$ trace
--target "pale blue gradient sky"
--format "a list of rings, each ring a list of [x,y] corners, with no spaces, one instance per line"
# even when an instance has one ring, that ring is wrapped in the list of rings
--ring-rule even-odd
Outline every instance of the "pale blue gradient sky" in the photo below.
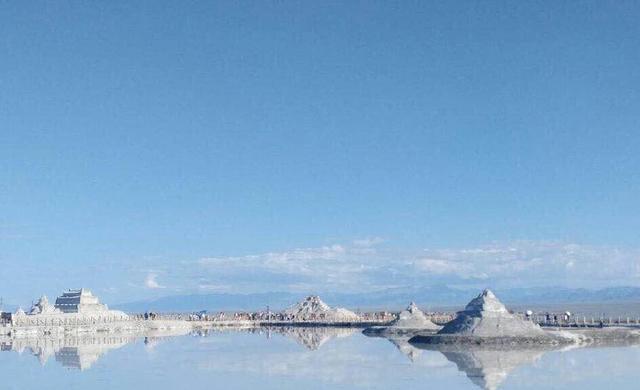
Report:
[[[502,243],[502,250],[522,241],[545,248],[549,241],[586,246],[601,257],[589,257],[591,273],[581,278],[587,286],[603,284],[597,269],[610,267],[610,252],[624,252],[622,270],[608,284],[639,284],[638,240],[640,233],[640,4],[634,1],[426,2],[119,2],[2,2],[0,8],[0,257],[4,296],[19,299],[85,283],[112,300],[196,290],[216,278],[192,265],[204,258],[242,259],[246,255],[282,254],[304,247],[312,253],[337,244],[349,248],[353,241],[380,236],[386,254],[375,253],[382,268],[422,257],[422,248],[455,248],[459,269],[469,272],[464,250]],[[285,288],[304,288],[304,272],[296,274],[288,263],[274,272],[255,273],[252,289],[271,289],[275,280]],[[338,256],[335,274],[374,260]],[[553,264],[567,253],[562,249],[547,258]],[[450,275],[431,272],[430,276],[445,283]],[[288,262],[298,265],[300,258],[285,256]],[[231,277],[229,291],[238,291]],[[376,284],[377,277],[361,283]]]

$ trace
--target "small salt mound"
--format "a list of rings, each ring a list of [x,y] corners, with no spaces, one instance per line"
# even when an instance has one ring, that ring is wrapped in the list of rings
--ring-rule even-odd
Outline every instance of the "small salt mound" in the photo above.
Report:
[[[400,313],[398,319],[393,322],[391,326],[397,328],[424,329],[433,330],[441,329],[440,327],[434,323],[419,309],[415,303],[411,302],[407,309]]]
[[[482,337],[547,337],[544,331],[536,324],[518,317],[510,313],[491,291],[487,289],[483,291],[480,295],[469,302],[464,311],[458,313],[457,317],[442,328],[437,334]]]
[[[318,296],[309,296],[302,301],[292,306],[284,311],[285,314],[292,316],[294,320],[301,321],[309,321],[346,322],[356,321],[360,319],[358,315],[344,308],[332,308],[321,300]]]

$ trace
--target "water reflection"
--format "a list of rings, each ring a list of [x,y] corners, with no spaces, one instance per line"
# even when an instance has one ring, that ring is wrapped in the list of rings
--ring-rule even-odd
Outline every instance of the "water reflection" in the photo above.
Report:
[[[410,344],[407,337],[386,338],[370,338],[360,334],[358,329],[341,328],[265,327],[261,328],[203,330],[191,333],[191,337],[182,331],[127,335],[117,334],[27,338],[0,337],[1,350],[14,354],[33,355],[42,365],[46,365],[48,378],[55,378],[57,388],[134,388],[141,381],[156,389],[173,388],[183,380],[195,384],[215,378],[218,384],[231,388],[246,388],[259,384],[266,389],[301,388],[317,389],[328,388],[396,388],[400,383],[416,387],[428,382],[432,387],[493,389],[592,386],[615,373],[616,388],[633,388],[636,367],[640,362],[640,347],[577,348],[573,350],[517,349],[415,345]],[[27,363],[4,354],[0,374],[14,374],[24,378],[34,377]],[[40,389],[36,380],[25,379],[16,389]],[[67,370],[55,370],[60,367],[85,371],[82,376],[68,375]],[[584,375],[591,375],[587,383]]]
[[[408,338],[404,337],[405,338],[388,338],[389,343],[390,342],[404,355],[413,363],[416,363],[422,354],[421,350],[415,347],[408,342]]]
[[[263,335],[270,339],[275,336],[283,336],[294,341],[308,350],[313,351],[317,350],[332,339],[348,337],[361,330],[356,328],[338,327],[314,327],[292,326],[266,326],[262,327],[232,328],[216,328],[197,331],[193,333],[202,336],[213,336],[225,332],[243,332]]]
[[[511,372],[520,366],[532,364],[538,360],[545,353],[552,349],[529,349],[483,348],[467,346],[463,348],[454,346],[442,346],[429,348],[425,345],[426,349],[436,350],[443,354],[447,359],[455,364],[460,372],[464,372],[469,379],[480,388],[487,390],[495,390],[502,384]]]
[[[352,328],[332,328],[310,327],[270,327],[265,330],[271,335],[274,334],[279,334],[289,338],[295,341],[309,350],[315,351],[329,341],[336,338],[343,338],[351,336],[359,330]]]
[[[286,378],[286,386],[265,388],[301,388],[293,383],[305,382],[303,388],[327,388],[328,383],[332,388],[346,388],[360,387],[373,388],[384,381],[386,368],[381,366],[380,361],[381,355],[371,351],[371,345],[361,345],[362,340],[359,336],[361,329],[348,328],[296,327],[264,327],[266,328],[246,329],[233,333],[246,332],[262,336],[264,343],[259,340],[233,337],[236,342],[231,346],[220,348],[221,354],[212,355],[197,363],[199,369],[217,375],[223,373],[229,376],[243,375],[251,377],[270,378]],[[217,330],[203,335],[213,339],[222,339],[229,330]],[[248,352],[260,347],[259,358],[241,352],[237,349],[239,344]],[[234,355],[234,359],[227,356]]]
[[[12,351],[21,354],[26,352],[36,357],[43,367],[52,357],[65,368],[83,370],[89,369],[103,355],[112,350],[120,348],[142,338],[146,350],[151,351],[168,338],[188,334],[186,330],[179,329],[174,331],[148,332],[144,334],[104,335],[84,335],[80,336],[68,335],[60,337],[45,336],[39,337],[21,337],[15,338],[7,337],[0,339],[0,347],[2,351]],[[267,339],[276,335],[283,336],[291,339],[308,350],[315,351],[332,339],[348,337],[358,330],[350,328],[291,327],[265,327],[261,328],[239,328],[211,329],[192,333],[201,336],[214,336],[223,332],[229,332],[233,331],[266,335]]]
[[[414,364],[421,365],[422,352],[435,353],[441,354],[471,381],[477,387],[486,390],[494,390],[499,388],[513,372],[520,367],[527,367],[535,365],[544,355],[551,352],[562,353],[574,350],[614,349],[613,350],[638,346],[637,342],[626,340],[613,340],[585,345],[555,346],[545,346],[511,347],[468,345],[461,346],[451,345],[434,345],[408,342],[409,337],[392,337],[368,336],[373,337],[385,338],[391,343]]]
[[[123,335],[119,336],[112,335],[104,336],[87,335],[83,336],[49,337],[17,338],[13,339],[9,338],[2,341],[2,351],[14,351],[21,354],[26,351],[36,357],[41,365],[45,365],[49,360],[52,357],[65,368],[83,370],[90,368],[100,357],[111,350],[120,348],[125,345],[134,341],[136,337]]]
[[[103,355],[112,350],[118,349],[143,337],[146,347],[151,348],[165,338],[184,335],[190,332],[186,329],[178,328],[179,329],[151,330],[141,334],[133,333],[83,334],[79,335],[35,336],[31,337],[27,336],[16,337],[6,336],[0,337],[0,346],[2,351],[8,352],[12,351],[21,354],[27,352],[36,357],[42,366],[45,366],[52,356],[63,368],[78,370],[86,370],[92,367]]]

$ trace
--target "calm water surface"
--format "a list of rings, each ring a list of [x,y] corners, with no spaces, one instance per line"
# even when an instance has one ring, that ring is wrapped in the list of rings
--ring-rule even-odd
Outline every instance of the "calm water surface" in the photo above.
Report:
[[[65,389],[171,389],[211,388],[240,389],[249,388],[272,389],[357,389],[434,388],[457,389],[566,389],[637,389],[640,382],[640,346],[585,348],[549,351],[434,351],[417,349],[405,341],[365,337],[358,330],[307,328],[254,331],[227,331],[169,337],[141,338],[119,337],[89,337],[60,340],[28,340],[5,343],[0,358],[0,373],[4,379],[2,388],[27,390],[48,388]]]

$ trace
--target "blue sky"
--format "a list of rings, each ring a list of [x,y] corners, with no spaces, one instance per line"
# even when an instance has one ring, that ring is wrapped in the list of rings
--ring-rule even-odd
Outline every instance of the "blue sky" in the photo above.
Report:
[[[360,290],[425,283],[574,286],[639,285],[640,179],[640,5],[635,1],[536,2],[181,2],[129,2],[83,3],[64,2],[0,3],[0,268],[5,299],[17,301],[79,285],[91,287],[111,302],[185,292],[350,289]]]

